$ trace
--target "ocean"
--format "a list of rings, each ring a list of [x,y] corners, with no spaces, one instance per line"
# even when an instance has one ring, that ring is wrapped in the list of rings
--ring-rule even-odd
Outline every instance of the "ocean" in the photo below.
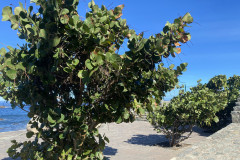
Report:
[[[0,106],[5,106],[5,108],[0,108],[0,132],[4,132],[13,131],[22,130],[26,129],[26,126],[30,119],[27,115],[27,112],[26,112],[22,110],[18,107],[17,107],[14,109],[12,109],[10,104],[6,102],[1,102],[0,100]],[[28,108],[30,107],[23,108],[27,110],[30,109]]]

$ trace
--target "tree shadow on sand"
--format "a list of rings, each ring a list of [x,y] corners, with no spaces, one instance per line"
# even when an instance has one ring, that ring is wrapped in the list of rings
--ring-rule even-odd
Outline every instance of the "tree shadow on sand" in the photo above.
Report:
[[[7,157],[2,159],[3,160],[15,160],[9,157]],[[22,160],[20,158],[16,158],[18,159],[14,159],[17,160]]]
[[[199,127],[195,126],[193,128],[193,132],[195,132],[199,134],[200,136],[204,136],[207,137],[213,134],[213,132],[208,132],[205,130]]]
[[[103,152],[104,156],[104,160],[110,160],[110,157],[108,156],[112,156],[116,154],[117,153],[117,149],[110,147],[106,146]]]
[[[126,141],[125,142],[132,144],[142,145],[147,146],[156,146],[156,145],[164,147],[168,147],[169,145],[168,139],[164,136],[166,135],[151,134],[149,135],[135,135],[130,139],[129,139]]]
[[[168,140],[165,136],[165,135],[154,134],[146,135],[142,135],[138,134],[140,135],[135,135],[130,139],[124,142],[131,144],[141,145],[148,146],[156,146],[167,147],[171,147],[169,146],[169,142]],[[193,127],[193,132],[195,132],[200,135],[198,136],[203,136],[207,137],[211,135],[213,133],[207,133],[201,128],[197,127]],[[183,136],[184,138],[184,135]]]

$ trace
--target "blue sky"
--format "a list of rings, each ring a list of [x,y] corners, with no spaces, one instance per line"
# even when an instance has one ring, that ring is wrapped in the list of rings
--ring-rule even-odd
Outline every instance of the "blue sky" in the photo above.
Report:
[[[190,12],[194,19],[194,23],[188,29],[192,36],[192,40],[186,45],[182,46],[182,53],[175,58],[171,58],[164,62],[171,64],[175,64],[177,65],[183,62],[187,62],[189,64],[186,72],[180,77],[180,81],[188,87],[193,86],[197,84],[197,80],[202,79],[203,84],[215,75],[224,74],[228,77],[235,75],[240,75],[240,9],[239,11],[240,1],[234,0],[235,1],[220,0],[180,0],[182,1],[174,0],[168,1],[150,0],[146,1],[146,0],[95,0],[98,5],[104,4],[110,9],[121,4],[125,4],[125,7],[123,11],[123,18],[127,19],[127,22],[130,27],[138,32],[145,31],[145,37],[148,37],[153,34],[161,32],[167,20],[168,21],[173,22],[174,19],[185,14],[186,12]],[[6,45],[15,46],[22,43],[18,38],[15,31],[11,30],[9,22],[0,22],[0,48]],[[88,9],[87,5],[90,0],[80,0],[79,8],[79,12],[83,17]],[[1,0],[0,7],[0,11],[5,6],[11,4],[18,6],[18,0]],[[167,100],[178,93],[175,91],[167,95]],[[24,0],[19,1],[24,2]]]

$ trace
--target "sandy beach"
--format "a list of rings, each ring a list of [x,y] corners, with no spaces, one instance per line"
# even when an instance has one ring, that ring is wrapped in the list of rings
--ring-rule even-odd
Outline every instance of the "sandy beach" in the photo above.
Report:
[[[109,138],[110,142],[106,147],[104,151],[104,156],[105,154],[106,159],[113,160],[169,160],[174,157],[181,152],[195,144],[205,140],[210,134],[208,133],[204,133],[200,128],[194,128],[194,131],[190,138],[182,142],[182,147],[172,148],[166,147],[166,139],[164,135],[153,130],[153,128],[148,122],[144,121],[136,121],[132,123],[127,123],[117,124],[113,123],[109,124],[103,124],[100,128],[100,133],[105,134]],[[26,131],[24,130],[20,130],[22,131],[4,132],[0,133],[0,160],[11,160],[7,155],[6,151],[11,145],[10,141],[13,139],[20,141],[28,140],[25,135]]]

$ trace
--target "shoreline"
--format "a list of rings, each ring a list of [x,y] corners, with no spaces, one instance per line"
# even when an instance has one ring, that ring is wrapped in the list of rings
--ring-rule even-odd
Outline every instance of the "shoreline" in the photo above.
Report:
[[[0,134],[3,133],[7,133],[16,132],[23,131],[27,131],[27,129],[23,130],[25,129],[21,129],[21,130],[12,131],[0,132]]]
[[[3,104],[0,103],[0,106],[5,106],[5,108],[0,108],[0,134],[3,133],[9,132],[10,133],[12,132],[25,130],[27,129],[27,125],[30,119],[25,112],[18,108],[12,109],[11,106]],[[1,138],[1,134],[0,136]]]
[[[18,132],[21,132],[19,133],[23,132],[27,132],[27,129],[19,129],[21,130],[12,131],[8,131],[0,132],[0,139],[1,139],[7,136],[7,135],[4,134],[14,134]],[[1,144],[0,143],[0,145],[1,145]]]

